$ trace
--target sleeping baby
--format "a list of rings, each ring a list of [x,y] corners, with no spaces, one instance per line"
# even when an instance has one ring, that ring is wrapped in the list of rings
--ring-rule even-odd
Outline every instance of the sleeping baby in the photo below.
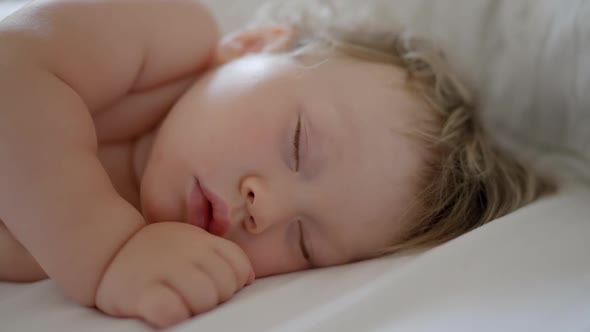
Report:
[[[400,31],[370,30],[335,22],[287,17],[253,25],[220,39],[213,16],[196,0],[52,0],[34,1],[0,23],[0,281],[28,282],[50,278],[73,300],[113,316],[139,318],[158,328],[171,326],[219,305],[256,278],[368,259],[403,250],[426,248],[441,244],[512,211],[555,189],[551,182],[493,146],[479,122],[474,98],[453,72],[440,51],[427,42]]]

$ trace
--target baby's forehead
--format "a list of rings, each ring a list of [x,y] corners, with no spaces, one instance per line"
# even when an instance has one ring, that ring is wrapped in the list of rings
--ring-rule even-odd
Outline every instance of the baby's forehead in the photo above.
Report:
[[[424,120],[425,107],[407,83],[407,74],[401,68],[388,64],[370,62],[348,57],[309,57],[296,60],[290,54],[258,55],[239,60],[233,65],[229,65],[229,75],[222,75],[225,81],[232,81],[231,86],[235,86],[242,82],[246,90],[254,92],[253,97],[266,98],[272,95],[296,99],[296,103],[310,104],[307,111],[325,113],[328,108],[336,110],[343,119],[343,124],[348,128],[347,135],[370,139],[369,144],[379,144],[401,145],[405,144],[405,138],[400,136],[418,128]]]

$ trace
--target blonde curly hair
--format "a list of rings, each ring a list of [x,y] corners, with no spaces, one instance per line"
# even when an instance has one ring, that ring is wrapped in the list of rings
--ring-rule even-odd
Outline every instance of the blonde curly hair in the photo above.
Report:
[[[333,1],[307,1],[308,6],[293,7],[296,1],[274,2],[261,10],[254,24],[289,24],[295,27],[300,33],[295,47],[290,52],[295,56],[347,56],[358,60],[393,65],[406,72],[406,87],[428,111],[423,117],[420,128],[408,129],[407,134],[421,143],[430,152],[419,177],[419,191],[414,204],[406,213],[412,220],[405,229],[402,238],[393,240],[390,246],[381,250],[376,256],[404,250],[429,248],[444,243],[509,213],[547,194],[555,192],[557,187],[553,180],[538,173],[532,168],[496,146],[487,134],[480,121],[475,96],[459,79],[442,51],[430,41],[413,36],[399,27],[371,25],[361,21],[353,22],[334,19]]]

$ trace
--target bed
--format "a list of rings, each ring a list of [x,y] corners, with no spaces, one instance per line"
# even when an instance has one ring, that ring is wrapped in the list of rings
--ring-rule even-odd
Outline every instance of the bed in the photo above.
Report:
[[[452,61],[480,91],[486,125],[500,144],[543,169],[559,176],[563,188],[557,194],[543,199],[435,249],[411,254],[401,254],[355,264],[258,280],[221,307],[176,327],[172,331],[522,331],[590,331],[590,92],[590,20],[590,2],[583,0],[527,0],[511,1],[489,0],[375,0],[371,7],[365,1],[337,0],[345,12],[407,22],[417,32],[435,39],[445,46]],[[50,281],[24,285],[0,283],[0,331],[152,331],[139,321],[113,319],[74,304],[64,298]],[[227,31],[235,29],[248,19],[261,0],[202,0],[213,9]],[[0,18],[19,6],[14,2],[0,2]]]

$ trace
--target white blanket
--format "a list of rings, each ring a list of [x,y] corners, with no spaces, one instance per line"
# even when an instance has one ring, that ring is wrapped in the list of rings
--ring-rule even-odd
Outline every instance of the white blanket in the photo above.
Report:
[[[589,331],[590,324],[590,185],[570,184],[557,195],[529,206],[433,250],[417,254],[384,258],[352,265],[258,280],[220,308],[177,327],[175,331],[517,331]],[[582,0],[382,0],[375,20],[395,19],[409,24],[413,30],[440,40],[456,64],[482,93],[487,122],[498,140],[513,150],[536,160],[543,167],[560,173],[571,182],[589,179],[590,137],[590,30],[590,2]],[[137,321],[112,319],[66,301],[50,281],[31,285],[0,284],[0,331],[150,331],[148,327]],[[203,0],[213,8],[228,30],[238,28],[262,0]],[[354,13],[366,15],[370,8],[364,0],[337,0],[339,6],[356,7]]]

